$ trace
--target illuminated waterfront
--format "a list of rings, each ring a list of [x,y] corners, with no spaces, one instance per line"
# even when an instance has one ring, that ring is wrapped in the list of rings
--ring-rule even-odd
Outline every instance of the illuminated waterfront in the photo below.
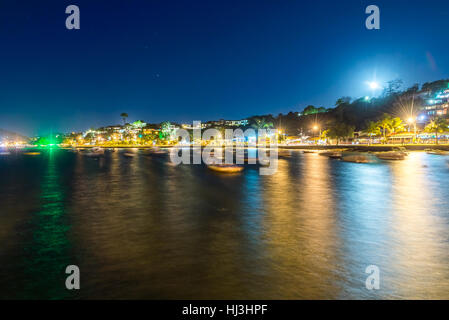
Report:
[[[95,159],[61,150],[55,150],[28,157],[21,153],[0,157],[0,239],[1,243],[0,298],[236,298],[278,299],[349,298],[449,298],[449,192],[446,185],[449,178],[448,157],[417,152],[411,154],[403,161],[368,164],[347,163],[312,154],[294,153],[290,159],[280,159],[277,174],[262,177],[257,167],[247,166],[241,174],[221,175],[207,170],[204,165],[171,165],[165,158],[150,158],[141,154],[132,158],[122,157],[123,150]],[[81,268],[82,290],[71,293],[64,288],[64,267],[74,263]],[[365,287],[365,267],[373,264],[379,266],[381,273],[381,290],[369,292]]]

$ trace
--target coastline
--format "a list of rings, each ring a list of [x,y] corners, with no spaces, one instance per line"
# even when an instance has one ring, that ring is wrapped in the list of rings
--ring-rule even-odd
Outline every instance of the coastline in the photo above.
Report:
[[[294,145],[290,146],[278,145],[278,149],[293,150],[321,150],[344,149],[355,152],[373,152],[392,151],[398,147],[402,147],[409,151],[424,151],[428,149],[436,149],[445,151],[449,151],[449,144],[423,144],[419,145],[413,144],[392,144],[390,145]],[[184,148],[193,147],[191,146],[143,146],[139,145],[119,146],[88,145],[90,146],[86,146],[68,147],[62,146],[61,149],[90,149],[95,148],[118,149],[151,149],[155,147],[163,149],[169,149],[177,147]],[[256,147],[252,147],[244,146],[245,149]],[[196,148],[200,146],[192,146]]]

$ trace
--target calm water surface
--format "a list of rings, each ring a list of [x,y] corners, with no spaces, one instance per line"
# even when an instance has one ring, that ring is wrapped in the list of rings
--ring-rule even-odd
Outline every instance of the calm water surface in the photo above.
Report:
[[[87,299],[105,298],[186,299],[356,299],[449,298],[449,169],[444,156],[413,153],[404,161],[369,164],[346,163],[313,154],[294,153],[292,159],[280,160],[277,174],[261,177],[257,167],[247,167],[243,173],[235,175],[216,174],[199,165],[172,166],[167,160],[142,155],[132,158],[122,157],[122,151],[109,154],[98,160],[61,150],[43,152],[38,156],[27,156],[20,153],[0,157],[0,298]],[[81,291],[65,290],[65,267],[71,264],[79,265],[81,272]],[[377,292],[365,289],[365,268],[373,263],[381,269],[381,288]]]

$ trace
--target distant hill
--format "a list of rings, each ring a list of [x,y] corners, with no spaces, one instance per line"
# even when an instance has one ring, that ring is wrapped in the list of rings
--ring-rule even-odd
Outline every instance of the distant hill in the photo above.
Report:
[[[14,140],[12,141],[21,140],[29,140],[29,138],[25,136],[9,131],[1,129],[0,130],[0,141],[5,140]]]

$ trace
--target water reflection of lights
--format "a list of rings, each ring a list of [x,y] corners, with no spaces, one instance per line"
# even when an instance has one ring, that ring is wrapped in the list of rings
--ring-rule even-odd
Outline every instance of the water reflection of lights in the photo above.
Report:
[[[395,234],[395,241],[390,244],[394,261],[390,265],[393,270],[386,270],[386,281],[392,282],[393,289],[399,296],[411,298],[440,298],[444,296],[448,297],[447,288],[449,284],[449,272],[447,268],[447,256],[441,253],[449,251],[448,241],[440,241],[447,238],[447,229],[443,228],[445,224],[441,215],[441,208],[434,206],[438,201],[438,185],[433,185],[426,168],[426,161],[427,155],[420,153],[412,153],[406,161],[392,164],[393,192],[393,209],[391,213],[393,217],[391,232]],[[435,285],[430,288],[429,283],[433,283]],[[388,277],[389,273],[394,276]]]
[[[273,270],[300,270],[305,271],[300,273],[291,272],[290,276],[292,281],[299,284],[296,291],[290,286],[285,286],[275,278],[271,280],[280,290],[280,297],[287,296],[318,298],[328,296],[333,293],[326,292],[327,283],[332,282],[334,277],[334,272],[328,267],[339,263],[336,255],[338,243],[335,232],[335,214],[332,193],[328,192],[331,188],[331,176],[329,172],[329,160],[324,157],[317,157],[313,154],[304,154],[297,157],[295,162],[280,160],[277,173],[269,178],[269,188],[265,191],[264,198],[267,209],[267,216],[264,222],[267,234],[266,238],[269,239],[268,248],[271,257]]]
[[[17,291],[16,296],[32,296],[34,289],[21,286],[30,276],[18,271],[25,261],[20,252],[32,242],[38,251],[50,248],[63,251],[69,243],[68,263],[78,256],[84,275],[81,294],[88,298],[192,298],[237,299],[390,298],[449,298],[449,242],[448,189],[449,173],[445,157],[413,152],[405,161],[385,161],[375,164],[361,164],[336,161],[315,154],[294,152],[288,160],[280,159],[278,172],[271,176],[259,176],[257,168],[249,166],[240,176],[215,176],[201,166],[187,166],[168,167],[161,159],[148,159],[142,155],[130,162],[115,151],[96,161],[77,154],[67,154],[47,162],[45,157],[27,158],[11,167],[0,166],[4,181],[0,195],[3,211],[12,213],[1,217],[0,238],[6,243],[1,249],[2,261],[13,276],[2,282],[1,296],[9,296],[12,289]],[[379,265],[381,272],[381,290],[368,292],[364,285],[366,267],[372,264]],[[19,236],[17,230],[29,222],[34,226]],[[54,229],[48,237],[39,232],[44,225]],[[44,290],[51,289],[51,280],[40,272],[35,275],[50,283]],[[46,297],[40,286],[36,297]],[[42,261],[45,268],[54,266],[49,261]]]
[[[58,168],[55,152],[51,149],[47,155],[47,166],[45,175],[42,180],[40,199],[41,206],[39,210],[34,214],[31,226],[33,232],[32,241],[25,247],[24,263],[28,281],[25,283],[26,291],[29,296],[21,297],[22,298],[30,299],[38,296],[47,299],[61,299],[69,297],[69,291],[64,288],[61,284],[64,280],[64,275],[62,272],[74,259],[70,254],[70,243],[68,237],[69,226],[67,222],[66,212],[64,200],[66,195],[61,184],[61,168]]]

